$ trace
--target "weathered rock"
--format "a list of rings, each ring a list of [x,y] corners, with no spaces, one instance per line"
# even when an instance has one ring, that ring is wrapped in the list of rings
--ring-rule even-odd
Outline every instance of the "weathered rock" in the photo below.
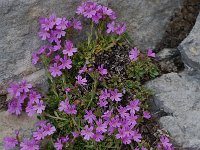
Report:
[[[0,33],[0,89],[4,90],[3,95],[5,92],[6,85],[9,80],[13,80],[20,79],[26,75],[30,75],[39,69],[34,67],[31,64],[31,53],[40,47],[42,43],[37,36],[37,32],[39,28],[37,20],[41,16],[47,16],[52,13],[55,13],[59,16],[73,17],[75,12],[76,7],[82,2],[79,0],[33,0],[1,0],[0,5],[0,27],[1,25]],[[136,45],[142,48],[147,48],[152,47],[153,49],[157,42],[161,39],[166,27],[169,20],[173,15],[175,10],[181,6],[183,0],[179,0],[175,1],[171,0],[167,0],[163,1],[159,0],[142,1],[134,0],[125,0],[127,1],[119,0],[94,0],[102,3],[107,4],[113,8],[116,12],[121,20],[127,23],[128,29],[131,36],[134,40]]]
[[[200,25],[200,13],[197,18],[196,22],[192,30],[189,35],[185,38],[179,46],[178,49],[180,50],[182,57],[183,61],[185,64],[187,66],[196,70],[200,70],[200,29],[199,31]]]
[[[176,49],[165,48],[164,49],[160,51],[160,52],[156,54],[156,58],[158,61],[158,65],[159,63],[160,68],[163,73],[176,72],[182,71],[184,69],[184,65],[181,59],[181,55],[179,50],[175,48]]]
[[[183,148],[191,150],[200,150],[200,115],[199,117],[200,111],[200,80],[197,74],[190,75],[186,72],[179,73],[181,74],[173,73],[166,74],[154,80],[147,83],[147,87],[151,89],[155,92],[155,96],[153,98],[156,107],[164,111],[167,115],[160,118],[160,122],[164,129],[168,130],[177,145]]]
[[[28,117],[26,114],[22,114],[22,115],[18,117],[14,115],[10,115],[8,112],[4,111],[0,112],[0,134],[0,149],[3,149],[1,144],[4,137],[7,136],[14,136],[15,134],[15,130],[21,130],[23,131],[25,136],[30,136],[31,134],[31,130],[34,129],[34,125],[37,121],[36,117],[31,117],[33,118]]]
[[[175,11],[180,9],[182,7],[183,3],[184,0],[146,0],[148,1],[142,0],[108,0],[108,4],[117,11],[117,13],[120,19],[126,22],[128,26],[129,33],[135,45],[144,50],[148,48],[155,48],[156,45],[160,42],[163,37],[166,30],[167,26],[170,21],[170,20],[175,13]]]

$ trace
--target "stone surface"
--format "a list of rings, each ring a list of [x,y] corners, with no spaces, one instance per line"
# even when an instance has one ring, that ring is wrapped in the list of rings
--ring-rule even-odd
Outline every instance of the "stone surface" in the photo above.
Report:
[[[160,69],[163,72],[161,73],[177,72],[182,71],[184,69],[184,65],[181,59],[181,55],[179,50],[176,48],[173,49],[169,48],[165,48],[163,49],[159,52],[156,55],[156,60],[158,60],[158,62]]]
[[[13,80],[20,79],[26,75],[30,75],[39,69],[34,67],[31,64],[31,53],[35,50],[39,48],[42,43],[39,39],[37,35],[38,28],[38,23],[37,21],[40,16],[47,16],[52,13],[55,13],[59,16],[63,16],[70,17],[74,16],[75,10],[77,6],[81,3],[81,0],[16,0],[0,0],[0,27],[1,25],[0,34],[0,85],[1,93],[5,93],[6,85],[8,81]],[[150,47],[154,48],[157,42],[161,39],[170,18],[174,15],[174,11],[179,8],[182,4],[182,0],[172,1],[174,0],[151,0],[147,1],[129,0],[124,1],[122,0],[94,0],[104,4],[108,5],[114,9],[117,13],[119,18],[123,21],[127,23],[128,28],[130,35],[133,39],[136,45],[144,49]]]
[[[196,22],[192,30],[189,35],[185,38],[179,46],[178,49],[180,50],[182,57],[183,61],[185,64],[187,66],[196,70],[200,70],[200,29],[199,31],[200,25],[200,13],[197,18]]]
[[[37,121],[36,117],[30,118],[25,114],[22,114],[22,115],[18,117],[14,115],[10,115],[8,112],[4,111],[3,111],[1,112],[0,113],[0,145],[0,149],[4,149],[2,147],[2,143],[3,137],[8,136],[14,136],[15,134],[15,130],[23,130],[25,135],[27,136],[31,134],[30,130],[34,129],[34,125]]]
[[[183,3],[184,0],[108,0],[108,4],[117,11],[118,15],[121,19],[127,23],[129,31],[131,31],[129,33],[135,45],[142,49],[153,48],[160,42],[163,37],[170,20],[174,15],[176,10],[178,10],[182,7]]]
[[[185,71],[181,73],[172,73],[166,74],[154,80],[147,83],[147,87],[151,89],[155,92],[153,99],[155,104],[157,108],[165,112],[165,116],[160,117],[160,122],[164,129],[168,130],[174,141],[177,145],[183,148],[191,150],[199,150],[200,148],[200,90],[200,78],[197,72],[191,73]]]

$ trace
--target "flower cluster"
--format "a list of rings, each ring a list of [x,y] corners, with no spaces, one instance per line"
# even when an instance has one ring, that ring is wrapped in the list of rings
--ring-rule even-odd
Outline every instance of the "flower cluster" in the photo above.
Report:
[[[129,54],[129,57],[131,61],[136,61],[138,58],[140,54],[139,50],[135,47],[135,48],[132,49]],[[155,54],[152,49],[148,49],[147,52],[147,56],[149,57],[153,57],[154,59],[155,55]]]
[[[38,92],[34,90],[32,85],[27,83],[27,81],[23,81],[18,84],[11,84],[8,90],[11,100],[8,107],[8,111],[13,114],[20,115],[23,109],[27,112],[28,116],[38,115],[41,120],[36,124],[36,128],[32,133],[32,137],[28,139],[22,139],[17,131],[16,137],[4,137],[4,149],[20,148],[20,150],[39,150],[43,140],[50,140],[48,147],[60,150],[67,148],[72,149],[77,149],[76,146],[80,144],[82,149],[92,148],[97,149],[112,149],[118,149],[124,145],[134,147],[135,150],[147,150],[147,148],[153,149],[144,138],[143,129],[143,123],[147,123],[152,117],[147,108],[146,99],[139,95],[133,87],[129,88],[126,83],[126,79],[117,78],[109,72],[103,64],[91,63],[89,57],[96,54],[100,49],[113,47],[113,43],[117,43],[122,36],[118,36],[125,32],[126,28],[124,23],[116,23],[116,16],[114,11],[106,6],[100,5],[94,2],[84,2],[78,8],[76,13],[90,20],[91,24],[91,32],[94,30],[93,26],[97,27],[97,32],[88,34],[88,40],[80,44],[73,44],[72,36],[73,31],[82,30],[81,22],[74,18],[69,20],[64,17],[60,18],[53,14],[49,18],[40,18],[40,28],[39,35],[42,40],[47,40],[49,44],[43,46],[32,55],[32,63],[36,64],[41,61],[49,73],[48,77],[50,81],[49,91],[44,99]],[[148,59],[147,65],[152,65],[151,58],[155,57],[155,53],[150,49],[147,50],[147,54],[142,54],[137,48],[133,48],[130,52],[129,57],[133,66],[139,60]],[[173,149],[172,145],[167,137],[161,136],[157,149],[161,149],[168,150]],[[138,74],[141,73],[141,64],[138,70],[134,68]],[[133,86],[134,83],[128,76],[127,78]]]
[[[40,99],[42,98],[41,96],[38,92],[34,91],[31,84],[27,83],[27,81],[23,80],[25,81],[22,81],[18,84],[13,84],[15,83],[10,84],[9,89],[8,87],[8,92],[11,97],[11,99],[8,105],[8,111],[13,114],[20,115],[22,111],[22,107],[25,102],[26,104],[26,100],[28,100],[27,106],[26,107],[26,111],[28,115],[28,116],[32,116],[35,114],[40,114],[45,110],[45,106],[43,100]]]
[[[107,24],[107,28],[106,32],[109,33],[115,33],[119,35],[120,35],[126,31],[126,27],[124,23],[123,22],[118,24],[116,24],[116,17],[115,12],[111,9],[105,6],[100,5],[94,2],[86,2],[79,6],[76,12],[77,14],[82,15],[87,18],[90,19],[92,19],[93,22],[97,24],[101,21],[109,20],[111,22]]]
[[[40,142],[46,137],[52,135],[56,130],[56,128],[46,121],[40,121],[36,123],[36,127],[37,127],[36,131],[33,132],[33,138],[31,139],[29,139],[21,137],[20,138],[19,131],[16,131],[16,137],[6,137],[3,139],[4,143],[4,148],[7,150],[14,148],[20,147],[20,150],[39,150],[40,146]]]

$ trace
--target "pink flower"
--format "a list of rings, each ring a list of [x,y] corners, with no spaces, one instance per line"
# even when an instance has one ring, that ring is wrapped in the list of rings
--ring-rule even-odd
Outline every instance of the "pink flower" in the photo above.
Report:
[[[98,132],[94,134],[93,139],[97,142],[99,142],[103,140],[104,138],[104,136],[102,135],[103,134]]]
[[[126,31],[126,28],[125,23],[121,23],[117,25],[116,30],[115,30],[118,35],[120,35]]]
[[[98,71],[102,76],[107,74],[107,69],[104,68],[104,65],[100,65],[99,67],[98,65]]]
[[[38,55],[35,53],[33,53],[32,56],[32,64],[34,65],[38,63],[39,59]]]
[[[128,114],[127,109],[128,108],[120,106],[120,107],[121,108],[117,109],[119,113],[122,118],[125,118],[129,116],[129,112]]]
[[[103,122],[105,123],[103,123],[102,119],[100,119],[96,121],[96,126],[97,124],[96,131],[100,133],[105,133],[107,130],[107,123]]]
[[[63,147],[62,140],[58,138],[56,142],[55,144],[54,142],[54,148],[55,146],[56,150],[62,150]]]
[[[82,78],[82,76],[78,75],[76,78],[79,85],[88,85],[86,84],[87,82],[86,78]]]
[[[4,147],[6,150],[11,149],[16,147],[18,143],[17,139],[13,137],[4,137],[3,141]]]
[[[32,87],[32,85],[27,83],[26,79],[25,81],[24,79],[22,82],[21,80],[20,86],[22,90],[26,93],[29,92]]]
[[[137,142],[141,142],[142,137],[140,133],[139,134],[139,130],[134,130],[132,136],[133,140]]]
[[[130,60],[132,61],[136,61],[139,55],[139,52],[137,48],[134,48],[130,51],[129,56]]]
[[[106,32],[108,33],[112,33],[116,31],[115,22],[113,21],[112,23],[108,23]]]
[[[139,108],[140,102],[138,99],[133,100],[135,101],[130,101],[130,103],[131,104],[127,105],[127,110],[130,110],[130,113],[135,114],[136,111],[139,111],[140,107]]]
[[[143,112],[143,117],[147,119],[150,119],[151,117],[150,113],[146,111]]]
[[[95,134],[91,131],[93,131],[93,127],[91,125],[90,129],[87,124],[83,130],[81,130],[81,135],[84,136],[85,141],[86,140],[90,140],[90,137],[91,139],[94,135]]]
[[[81,22],[75,19],[74,18],[72,22],[74,29],[81,30],[82,30],[82,26]]]
[[[170,143],[169,138],[168,138],[165,136],[161,136],[160,139],[161,143],[164,148],[164,149],[169,150],[167,149],[171,150],[171,148],[172,144]]]
[[[118,90],[116,88],[115,90],[110,92],[111,95],[110,98],[113,102],[114,100],[118,102],[119,101],[121,101],[121,97],[123,96],[122,93],[118,93]]]
[[[148,57],[153,57],[154,59],[155,55],[155,54],[152,49],[148,49],[147,54]]]
[[[87,111],[86,109],[86,114],[84,116],[84,120],[88,121],[88,123],[92,124],[94,120],[95,121],[96,120],[96,116],[92,113],[92,110]]]
[[[55,64],[52,66],[50,66],[49,70],[51,74],[53,77],[60,76],[62,75],[62,71],[61,73],[59,66],[58,67],[57,63],[53,63]]]
[[[63,54],[66,55],[67,54],[69,56],[73,56],[74,53],[77,52],[77,48],[75,48],[73,47],[73,43],[70,41],[66,41],[65,48],[63,51]]]
[[[41,100],[39,101],[38,102],[37,100],[36,105],[33,106],[33,109],[39,114],[40,114],[45,110],[45,106],[43,105],[43,101]]]
[[[60,58],[60,62],[63,63],[58,67],[61,69],[66,69],[64,68],[71,69],[72,67],[72,63],[71,59],[67,59],[67,58],[65,55],[64,58]]]
[[[22,142],[20,144],[21,149],[19,150],[39,150],[39,146],[37,142],[33,139],[31,140],[25,140]]]

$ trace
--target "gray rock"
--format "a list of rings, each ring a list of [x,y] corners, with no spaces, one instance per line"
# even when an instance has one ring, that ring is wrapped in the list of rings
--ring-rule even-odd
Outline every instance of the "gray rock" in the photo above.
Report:
[[[179,50],[175,48],[176,49],[165,48],[156,54],[156,58],[158,61],[158,63],[162,72],[166,73],[173,72],[178,72],[183,70],[184,69],[184,65],[181,59],[181,55]]]
[[[156,79],[147,83],[147,87],[155,92],[153,99],[156,106],[160,109],[164,111],[167,115],[160,118],[160,122],[164,129],[168,130],[177,145],[183,148],[191,150],[199,150],[200,148],[200,91],[200,81],[197,74],[189,75],[186,71],[179,74],[175,73],[171,73],[163,75]]]
[[[175,13],[175,11],[182,7],[183,3],[184,0],[108,0],[108,4],[115,10],[116,10],[118,15],[121,20],[127,23],[128,28],[131,39],[132,38],[135,45],[144,50],[148,48],[152,48],[154,49],[156,45],[160,42],[164,35],[168,24],[170,20]]]
[[[37,121],[36,117],[31,117],[33,118],[28,117],[25,113],[20,116],[11,115],[7,112],[6,111],[2,111],[1,113],[0,111],[0,134],[0,149],[3,149],[1,144],[4,137],[7,136],[14,136],[15,134],[15,130],[19,130],[23,131],[24,137],[31,136],[31,130],[34,129],[34,126]],[[21,131],[20,133],[22,133]]]
[[[30,75],[39,69],[32,66],[31,63],[31,53],[40,47],[42,44],[37,35],[38,28],[38,18],[41,16],[46,16],[55,12],[59,16],[73,17],[75,12],[76,7],[82,2],[79,0],[36,0],[0,0],[0,27],[1,25],[0,34],[0,88],[3,92],[0,93],[5,94],[6,85],[8,81],[12,81]],[[176,0],[178,1],[168,0],[163,1],[159,0],[142,1],[134,0],[125,0],[127,1],[119,0],[94,0],[110,6],[117,12],[119,18],[123,21],[127,23],[129,33],[134,40],[136,45],[142,48],[154,48],[158,41],[161,40],[168,22],[170,18],[174,15],[175,10],[181,6],[183,0]]]
[[[182,57],[183,61],[187,67],[197,70],[200,70],[200,29],[199,31],[200,25],[200,13],[197,18],[196,22],[192,30],[189,35],[185,38],[179,46],[178,49],[180,50]]]

